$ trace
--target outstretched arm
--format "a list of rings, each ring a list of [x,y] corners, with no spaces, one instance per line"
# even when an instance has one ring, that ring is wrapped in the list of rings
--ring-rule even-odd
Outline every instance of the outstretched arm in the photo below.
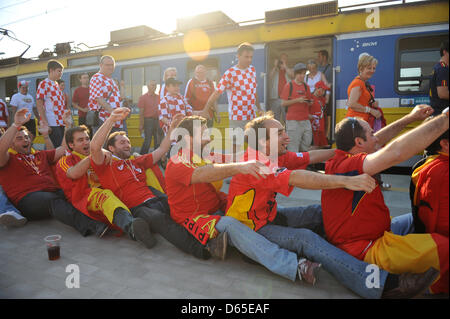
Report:
[[[414,129],[392,141],[386,146],[374,153],[367,155],[364,161],[363,168],[363,172],[373,175],[404,161],[410,158],[416,154],[422,151],[449,128],[448,107],[447,112],[438,116],[434,119],[424,123]]]
[[[158,148],[152,152],[153,160],[154,164],[155,164],[169,151],[171,144],[171,140],[170,136],[172,132],[178,125],[184,117],[185,116],[181,113],[177,113],[173,118],[167,134],[166,135]]]
[[[367,174],[348,177],[350,176],[331,175],[302,170],[293,170],[289,178],[289,185],[305,189],[311,189],[315,190],[322,189],[326,189],[345,188],[356,191],[360,191],[361,190],[370,193],[376,186],[375,180]]]

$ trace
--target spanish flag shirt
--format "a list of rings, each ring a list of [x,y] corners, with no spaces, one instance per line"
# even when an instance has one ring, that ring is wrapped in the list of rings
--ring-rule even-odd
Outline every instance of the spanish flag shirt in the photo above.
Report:
[[[237,219],[252,229],[256,231],[275,219],[277,212],[276,194],[280,193],[288,197],[294,187],[289,185],[289,178],[292,170],[299,169],[305,169],[310,162],[309,153],[300,153],[288,152],[278,157],[278,162],[271,161],[263,154],[255,151],[249,148],[244,155],[243,160],[255,159],[260,161],[270,168],[272,173],[265,178],[256,178],[249,174],[238,174],[234,176],[231,181],[228,195],[226,215]]]
[[[362,191],[354,191],[343,188],[323,190],[321,199],[323,222],[328,241],[355,257],[359,259],[363,259],[367,251],[372,245],[374,241],[383,235],[385,231],[390,231],[390,215],[388,207],[385,204],[383,195],[378,182],[376,188],[370,193],[366,193]],[[363,164],[367,153],[362,153],[354,155],[340,150],[335,150],[335,156],[326,162],[325,171],[326,174],[336,175],[353,176],[363,174]]]

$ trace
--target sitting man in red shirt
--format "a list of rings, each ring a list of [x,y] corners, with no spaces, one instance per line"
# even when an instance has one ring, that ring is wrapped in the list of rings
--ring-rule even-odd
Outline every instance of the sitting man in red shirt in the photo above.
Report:
[[[91,234],[101,235],[107,227],[105,224],[91,219],[77,210],[65,200],[64,194],[54,178],[51,166],[65,153],[65,139],[60,147],[51,150],[37,151],[31,148],[31,140],[27,129],[22,125],[31,119],[27,109],[21,109],[15,113],[14,122],[0,138],[0,183],[9,198],[27,220],[35,220],[54,217],[60,221],[75,228],[84,236]],[[48,126],[41,125],[40,132],[44,135],[44,139],[49,139],[48,132]],[[66,112],[64,116],[64,122],[67,126],[70,113]]]
[[[421,160],[414,166],[410,186],[410,195],[413,211],[414,233],[437,233],[449,238],[449,138],[449,129],[426,149],[428,156]]]
[[[148,227],[146,222],[139,218],[133,218],[129,210],[110,190],[102,189],[97,177],[90,167],[90,140],[87,127],[83,125],[78,127],[70,128],[65,135],[66,141],[71,154],[62,157],[58,162],[56,168],[56,177],[68,201],[87,216],[111,226],[113,225],[126,232],[131,238],[144,243],[145,239],[150,237]],[[111,160],[111,153],[103,151],[107,157]]]
[[[434,272],[441,277],[430,286],[432,293],[448,293],[448,268],[449,258],[448,253],[449,243],[448,238],[436,233],[397,235],[391,232],[391,221],[389,211],[378,183],[374,191],[370,193],[352,191],[344,189],[326,190],[322,191],[322,203],[324,227],[329,241],[353,256],[393,273],[412,272],[410,273]],[[357,118],[346,118],[336,126],[336,155],[326,163],[326,174],[345,176],[366,173],[372,176],[390,167],[406,160],[421,151],[449,128],[448,112],[435,118],[396,138],[385,147],[379,148],[379,145],[384,145],[400,133],[405,126],[416,121],[424,119],[434,111],[428,105],[417,105],[411,113],[385,127],[374,134],[369,124],[364,120]]]
[[[178,123],[182,115],[175,116],[169,129],[168,134],[157,149],[151,153],[135,158],[131,156],[131,144],[125,132],[116,132],[107,137],[115,122],[125,119],[129,112],[129,108],[118,108],[113,110],[110,116],[95,134],[90,144],[91,152],[91,165],[98,177],[103,188],[111,190],[130,210],[133,216],[137,218],[143,218],[150,226],[152,232],[158,233],[174,245],[183,251],[191,254],[198,258],[207,259],[215,254],[214,247],[204,247],[197,241],[190,234],[185,228],[175,223],[170,217],[169,208],[166,195],[151,187],[147,186],[146,169],[153,169],[156,164],[168,150],[171,142],[169,137],[172,130]],[[107,162],[102,148],[107,138],[106,146],[113,155],[112,162]],[[156,239],[152,235],[145,241],[147,248],[152,248],[156,243]]]
[[[319,263],[341,283],[364,298],[377,298],[390,296],[386,292],[397,292],[395,298],[408,298],[416,295],[428,287],[431,282],[427,274],[414,275],[408,274],[395,275],[384,271],[379,272],[379,287],[369,287],[366,282],[369,278],[368,263],[360,261],[332,245],[316,233],[323,233],[322,213],[320,205],[312,205],[305,207],[277,207],[276,196],[278,192],[288,197],[295,187],[310,189],[330,189],[342,187],[350,191],[360,189],[370,193],[376,186],[374,179],[363,173],[350,176],[331,176],[304,170],[307,165],[323,161],[333,156],[335,150],[317,150],[306,153],[297,153],[286,151],[290,140],[282,124],[270,114],[251,120],[246,127],[249,147],[243,159],[256,159],[268,166],[271,172],[265,180],[259,180],[248,174],[238,174],[233,177],[230,184],[226,215],[237,219],[280,247],[292,251],[313,261]],[[347,179],[343,177],[352,177],[355,179]]]

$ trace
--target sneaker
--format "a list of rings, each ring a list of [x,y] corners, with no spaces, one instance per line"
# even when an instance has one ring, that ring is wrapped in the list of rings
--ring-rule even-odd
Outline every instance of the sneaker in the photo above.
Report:
[[[298,268],[298,275],[300,280],[303,280],[310,284],[314,285],[317,279],[319,270],[320,270],[322,264],[318,263],[312,262],[304,258],[299,259]]]
[[[400,275],[398,287],[385,292],[383,292],[382,298],[389,299],[407,299],[422,295],[436,279],[439,275],[439,271],[431,267],[426,272],[418,274],[406,273]]]
[[[225,259],[226,255],[228,240],[228,235],[226,232],[222,232],[216,237],[208,241],[206,249],[209,251],[212,256],[217,258],[223,260]]]
[[[19,227],[24,226],[27,221],[27,219],[16,212],[14,211],[8,211],[0,215],[0,225],[3,225],[7,227]]]
[[[100,229],[99,230],[97,233],[98,237],[101,238],[110,230],[109,225],[105,224],[105,227],[103,227]]]
[[[148,226],[147,222],[140,218],[134,218],[131,226],[132,238],[139,242],[143,244],[149,249],[155,246],[157,242],[156,239],[151,233]]]

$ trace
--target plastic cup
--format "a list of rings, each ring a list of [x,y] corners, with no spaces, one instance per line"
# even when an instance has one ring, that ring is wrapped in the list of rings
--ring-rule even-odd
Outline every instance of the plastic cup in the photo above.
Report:
[[[52,235],[45,237],[45,241],[47,249],[48,255],[49,260],[56,260],[60,258],[60,247],[61,235]]]

